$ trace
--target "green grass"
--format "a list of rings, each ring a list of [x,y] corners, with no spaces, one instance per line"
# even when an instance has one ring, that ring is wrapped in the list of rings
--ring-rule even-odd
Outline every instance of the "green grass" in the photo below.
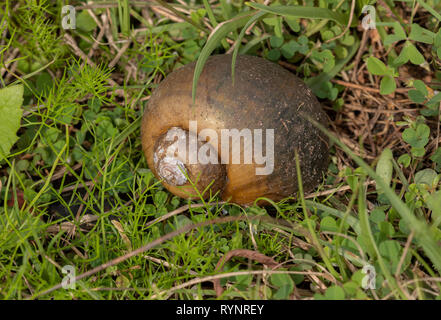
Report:
[[[352,25],[344,32],[351,13],[351,1],[336,1],[319,5],[315,2],[286,1],[270,6],[239,1],[158,2],[159,6],[145,10],[145,3],[121,0],[105,1],[92,7],[79,0],[72,4],[87,7],[77,12],[77,30],[61,30],[61,1],[8,1],[0,7],[0,88],[23,84],[23,112],[17,140],[7,156],[0,154],[0,298],[9,299],[216,299],[212,281],[220,279],[223,299],[440,299],[441,283],[441,187],[440,115],[441,61],[440,1],[390,2],[376,6],[378,27],[373,38],[363,39],[363,31],[356,28],[365,1],[356,1]],[[194,91],[199,73],[210,53],[251,53],[282,64],[303,79],[318,96],[335,125],[329,135],[332,141],[330,167],[322,184],[311,194],[302,193],[264,208],[256,205],[245,207],[222,202],[214,195],[205,200],[189,202],[169,194],[148,168],[141,150],[139,123],[149,97],[159,82],[175,69],[197,59]],[[375,112],[367,111],[371,118],[361,118],[374,100],[396,111],[372,122]],[[62,289],[63,266],[73,265],[78,278],[75,289]],[[275,260],[280,265],[271,271],[262,260],[250,258],[252,250]],[[365,289],[367,264],[375,269],[375,289]],[[385,143],[377,125],[385,125],[394,143]],[[217,266],[221,258],[231,255],[220,272]],[[372,126],[373,138],[363,130],[366,122]],[[416,67],[425,78],[410,74],[410,67]],[[362,73],[362,80],[353,78],[351,72]],[[351,83],[366,88],[361,94]],[[399,110],[404,109],[415,109],[414,114]],[[352,136],[351,129],[361,131]]]

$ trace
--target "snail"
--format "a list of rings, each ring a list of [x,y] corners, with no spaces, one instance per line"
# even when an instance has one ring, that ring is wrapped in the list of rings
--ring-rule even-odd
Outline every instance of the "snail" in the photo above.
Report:
[[[183,198],[196,199],[218,193],[222,199],[239,204],[247,205],[262,197],[277,201],[294,195],[298,189],[294,150],[298,151],[304,191],[309,192],[318,185],[327,169],[329,156],[329,143],[327,137],[307,119],[305,115],[326,126],[327,118],[317,99],[303,81],[277,64],[256,56],[240,55],[236,59],[234,84],[231,75],[231,55],[212,55],[207,61],[199,78],[195,101],[192,97],[192,85],[195,63],[191,63],[172,72],[160,83],[151,96],[142,118],[141,129],[142,149],[150,169],[170,192]]]

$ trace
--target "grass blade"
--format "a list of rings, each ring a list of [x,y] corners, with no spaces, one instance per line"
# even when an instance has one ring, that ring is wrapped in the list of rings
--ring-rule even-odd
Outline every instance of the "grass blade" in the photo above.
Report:
[[[381,187],[391,204],[399,214],[410,230],[412,230],[415,234],[415,238],[434,265],[437,270],[441,272],[441,254],[440,245],[437,240],[430,227],[426,222],[416,217],[412,211],[407,206],[384,181],[365,161],[350,150],[350,149],[323,126],[311,118],[308,119],[321,130],[336,144],[356,162],[359,166],[363,168],[368,175],[375,180],[377,185]]]
[[[324,19],[331,20],[341,25],[347,25],[348,17],[347,15],[324,8],[297,6],[289,5],[291,6],[273,6],[271,7],[256,3],[247,2],[246,4],[251,7],[255,9],[285,17],[294,18]]]
[[[256,14],[255,12],[251,13],[244,14],[239,14],[234,18],[227,21],[221,23],[213,30],[200,54],[196,64],[194,73],[192,89],[192,98],[194,103],[196,94],[197,83],[202,72],[204,66],[206,62],[210,55],[213,51],[218,45],[222,39],[231,32],[245,25],[249,20],[252,17]]]
[[[248,21],[242,29],[236,41],[236,45],[235,46],[232,57],[232,66],[231,64],[232,71],[232,79],[234,85],[234,79],[235,79],[234,75],[236,61],[240,46],[240,44],[244,36],[247,29],[255,22],[263,18],[268,13],[264,12],[259,12]]]

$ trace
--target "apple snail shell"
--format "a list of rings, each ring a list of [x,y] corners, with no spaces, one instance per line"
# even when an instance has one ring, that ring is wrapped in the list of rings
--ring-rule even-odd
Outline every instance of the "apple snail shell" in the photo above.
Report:
[[[231,55],[213,55],[207,61],[199,79],[194,104],[192,97],[192,85],[195,63],[191,63],[169,74],[153,92],[143,116],[141,130],[142,146],[149,168],[170,192],[184,198],[197,198],[218,192],[223,199],[240,204],[250,204],[262,196],[276,201],[294,195],[298,190],[297,176],[295,162],[295,150],[298,151],[303,184],[305,192],[315,188],[327,170],[329,154],[328,138],[302,115],[306,115],[326,126],[327,118],[318,101],[302,80],[278,65],[258,57],[243,55],[237,56],[234,85],[231,76]],[[200,154],[219,161],[198,161]],[[256,141],[261,143],[260,154],[256,152]],[[181,146],[185,146],[184,156],[179,151]],[[251,133],[251,138],[244,133]]]

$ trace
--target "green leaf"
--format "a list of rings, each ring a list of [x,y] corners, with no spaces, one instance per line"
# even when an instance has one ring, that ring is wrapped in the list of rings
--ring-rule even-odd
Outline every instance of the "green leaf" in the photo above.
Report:
[[[281,286],[273,296],[274,299],[279,300],[287,300],[289,297],[292,291],[292,287],[290,285],[286,284],[282,286]]]
[[[400,53],[398,57],[393,61],[394,66],[398,66],[402,65],[406,63],[410,60],[413,64],[418,65],[419,65],[425,62],[424,56],[420,53],[416,47],[409,41],[407,41]]]
[[[351,46],[355,43],[355,39],[353,35],[351,35],[348,33],[346,33],[344,37],[339,40],[343,45],[347,46]]]
[[[441,165],[441,147],[438,147],[437,149],[430,158],[430,160],[431,160],[436,163],[436,164]]]
[[[337,221],[336,223],[335,219],[329,216],[327,216],[323,218],[320,223],[320,229],[323,231],[328,231],[337,232],[338,230]]]
[[[428,91],[426,86],[424,82],[420,80],[415,80],[413,84],[416,89],[417,90],[410,90],[408,93],[409,98],[414,102],[419,103],[423,103],[426,99],[427,94],[428,96]]]
[[[300,25],[298,19],[299,18],[295,18],[285,17],[285,20],[288,25],[291,29],[291,30],[295,32],[299,32],[300,30]]]
[[[416,103],[422,104],[426,99],[425,95],[423,94],[418,90],[409,90],[408,95],[411,100]]]
[[[410,164],[411,160],[411,156],[408,154],[404,154],[400,156],[397,161],[398,161],[398,163],[403,165],[406,169]]]
[[[9,154],[11,148],[18,139],[16,135],[20,125],[22,115],[23,91],[24,89],[22,85],[16,85],[0,89],[0,114],[2,118],[0,122],[0,161]]]
[[[408,62],[409,60],[408,46],[404,45],[399,55],[393,61],[393,66],[396,67],[400,66]]]
[[[426,96],[428,93],[427,87],[426,86],[424,82],[420,80],[415,80],[413,84],[414,84],[414,87],[424,95]]]
[[[392,159],[393,159],[392,151],[388,148],[385,148],[381,154],[376,167],[376,173],[383,179],[385,184],[390,185],[392,179],[393,167]],[[376,186],[378,193],[382,193],[381,186]]]
[[[438,227],[438,226],[441,222],[441,191],[438,191],[433,194],[429,196],[427,200],[427,204],[429,208],[432,212],[432,218],[434,227]]]
[[[330,30],[321,30],[321,36],[323,41],[327,41],[333,38],[336,35]]]
[[[344,300],[345,298],[345,293],[343,289],[339,286],[333,285],[326,290],[325,297],[329,300]]]
[[[291,40],[283,45],[281,48],[281,52],[284,57],[288,59],[292,58],[297,51],[299,51],[300,47],[300,46],[295,40]]]
[[[384,45],[386,46],[399,41],[406,39],[406,34],[404,30],[399,22],[394,22],[393,26],[392,26],[394,30],[394,34],[387,35],[384,40]]]
[[[270,39],[270,43],[272,48],[280,48],[284,42],[284,39],[276,36],[271,36]]]
[[[404,141],[411,145],[412,147],[417,148],[422,148],[427,144],[429,135],[430,135],[430,129],[427,125],[423,124],[419,124],[416,128],[417,129],[412,128],[408,128],[404,130],[402,136]]]
[[[389,74],[389,71],[385,64],[382,61],[375,57],[372,56],[367,59],[367,65],[368,71],[374,75],[385,75]]]
[[[52,77],[47,72],[43,72],[39,74],[36,80],[36,87],[37,91],[39,94],[43,94],[45,92],[47,93],[50,89],[53,83]]]
[[[413,44],[409,42],[408,47],[408,55],[409,59],[413,64],[418,65],[419,65],[425,62],[424,56],[423,56]]]
[[[330,50],[326,49],[327,50],[320,51],[314,50],[311,55],[311,58],[319,62],[322,66],[324,72],[328,72],[332,70],[332,69],[335,65],[335,60],[334,56]]]
[[[95,29],[97,25],[95,21],[90,15],[87,10],[82,10],[78,15],[76,18],[76,27],[85,32],[90,32]]]
[[[395,273],[399,263],[402,253],[402,249],[400,245],[397,241],[393,240],[386,240],[381,242],[378,249],[382,257],[388,260],[389,264],[387,264],[391,273]],[[401,268],[400,272],[404,271],[410,261],[409,251],[405,258]]]
[[[432,104],[436,103],[441,102],[441,92],[437,94],[433,97],[431,99],[427,104]]]
[[[184,215],[177,215],[179,216],[175,216],[175,220],[174,223],[176,230],[183,228],[184,226],[193,224],[191,220],[192,219],[190,219]]]
[[[380,231],[380,233],[387,238],[389,238],[393,236],[395,232],[393,225],[390,222],[386,221],[382,221],[378,224]]]
[[[357,37],[356,42],[353,46],[349,47],[349,51],[347,56],[343,59],[336,60],[334,68],[328,72],[321,72],[318,76],[312,77],[306,80],[306,83],[317,96],[318,91],[323,94],[324,89],[328,91],[333,98],[330,100],[335,100],[338,93],[338,89],[332,87],[332,84],[328,83],[343,68],[351,59],[356,53],[358,49],[360,42]],[[306,55],[307,49],[308,37],[301,35],[297,40],[301,45],[306,47],[304,52],[302,52],[302,48],[299,52]]]
[[[276,17],[272,17],[263,19],[264,23],[274,28],[274,33],[276,37],[282,38],[283,37],[282,28],[282,18],[277,16]],[[259,12],[259,14],[266,14],[266,12],[262,12]]]
[[[281,53],[279,49],[271,49],[267,54],[267,58],[272,61],[278,61],[280,59]]]
[[[289,274],[272,274],[270,277],[270,281],[271,283],[279,288],[278,290],[273,297],[276,299],[288,299],[294,288],[294,283],[292,279]]]
[[[319,85],[314,86],[313,92],[316,95],[320,98],[323,99],[327,98],[331,100],[335,100],[337,97],[338,93],[338,89],[334,87],[332,83],[328,81],[327,82],[319,83]]]
[[[420,157],[424,156],[425,153],[425,149],[422,147],[412,147],[411,150],[412,155],[415,157]]]
[[[339,46],[334,49],[335,56],[336,55],[339,59],[343,59],[348,55],[348,51],[347,48],[346,48],[342,46]]]
[[[54,127],[46,128],[43,139],[46,140],[47,140],[47,144],[51,144],[56,142],[58,137],[61,132],[61,131]]]
[[[380,83],[380,92],[383,96],[384,95],[390,94],[394,92],[396,88],[396,84],[395,79],[391,76],[387,76],[383,77]]]
[[[430,168],[426,168],[417,172],[415,175],[415,183],[418,184],[425,184],[429,186],[430,187],[434,187],[434,186],[438,181],[437,176],[438,176],[437,172]]]
[[[169,195],[165,192],[163,191],[159,191],[155,193],[154,198],[154,203],[158,208],[164,206],[167,200],[168,196]]]
[[[289,274],[283,273],[278,274],[277,272],[277,274],[273,274],[270,276],[270,280],[273,285],[280,287],[286,284],[291,282],[292,284],[292,280]],[[282,270],[284,269],[280,269],[278,270]]]
[[[411,27],[411,31],[409,35],[409,39],[419,42],[427,43],[428,44],[432,44],[434,40],[435,34],[432,32],[422,27],[418,24],[412,24]]]
[[[382,222],[385,221],[386,216],[385,215],[384,211],[378,208],[375,208],[370,214],[369,218],[372,222],[377,223],[377,224]]]

